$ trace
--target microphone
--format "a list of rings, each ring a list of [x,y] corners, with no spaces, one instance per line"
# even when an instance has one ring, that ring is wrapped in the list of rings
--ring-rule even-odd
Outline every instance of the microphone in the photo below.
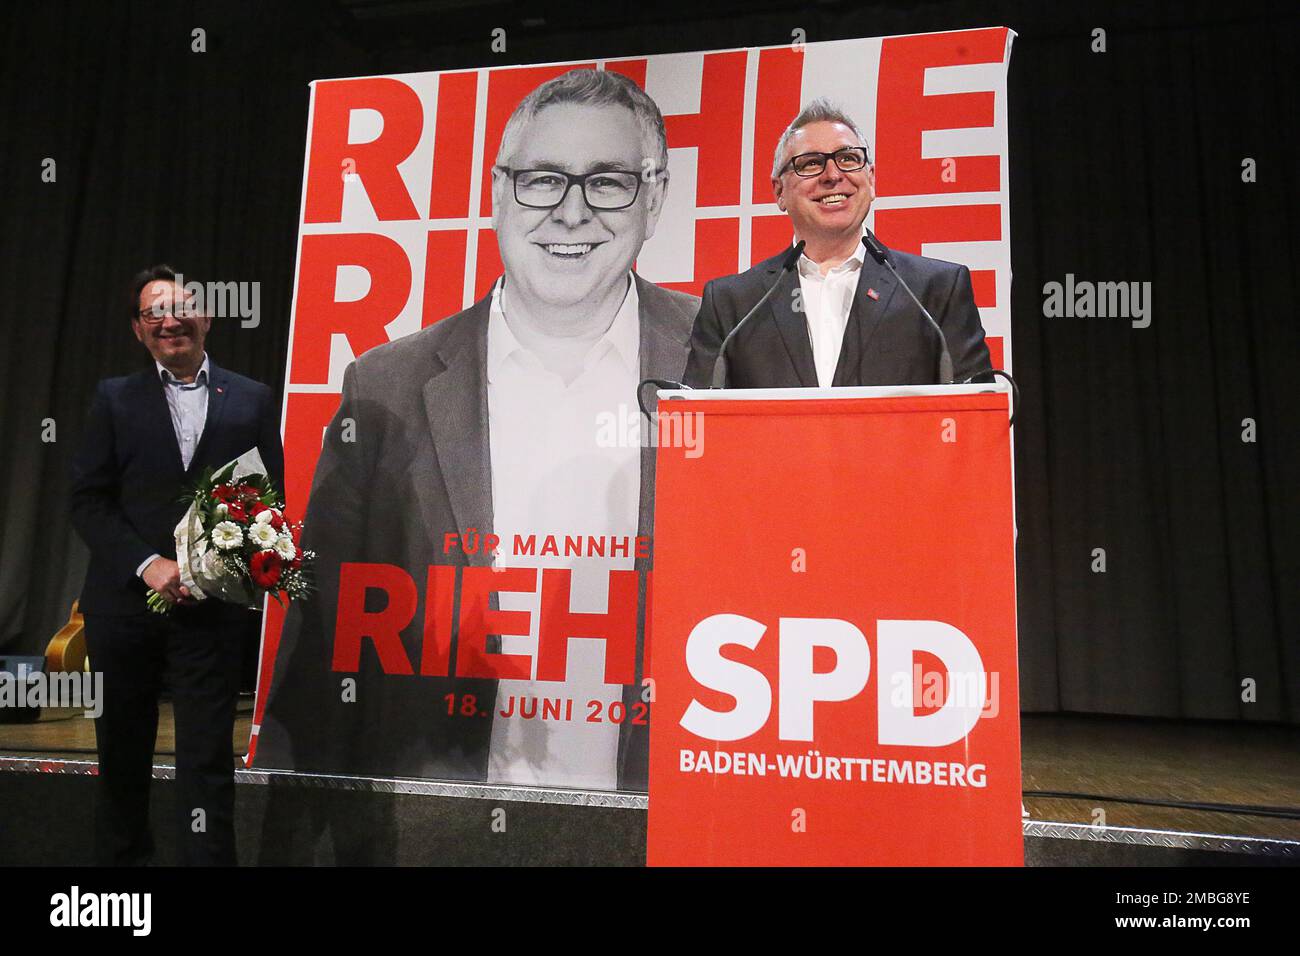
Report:
[[[755,316],[772,295],[785,276],[794,269],[806,243],[801,239],[787,254],[783,260],[778,278],[757,302],[723,339],[714,362],[711,384],[712,389],[724,388],[727,370],[727,362],[724,354],[728,344],[740,329]]]
[[[870,231],[864,230],[862,242],[866,250],[877,263],[884,266],[888,269],[911,298],[938,336],[941,350],[939,360],[939,384],[953,384],[953,368],[951,355],[941,328],[930,313],[920,301],[889,260],[885,249]]]

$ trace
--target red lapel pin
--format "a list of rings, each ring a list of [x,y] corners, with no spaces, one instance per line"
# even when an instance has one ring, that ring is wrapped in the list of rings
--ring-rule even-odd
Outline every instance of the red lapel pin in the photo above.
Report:
[[[879,300],[879,295],[874,288],[869,287],[866,294],[874,300]]]

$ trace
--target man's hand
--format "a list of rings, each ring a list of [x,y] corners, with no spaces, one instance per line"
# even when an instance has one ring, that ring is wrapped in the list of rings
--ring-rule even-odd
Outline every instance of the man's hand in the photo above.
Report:
[[[160,556],[153,561],[143,570],[142,577],[146,585],[172,603],[194,603],[188,588],[180,583],[178,563]]]

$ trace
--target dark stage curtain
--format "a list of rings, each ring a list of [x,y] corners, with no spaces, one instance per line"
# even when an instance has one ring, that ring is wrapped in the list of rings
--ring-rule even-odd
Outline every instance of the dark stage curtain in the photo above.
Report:
[[[485,4],[477,10],[441,5],[235,3],[7,4],[3,16],[3,278],[6,295],[0,391],[0,652],[40,653],[78,591],[86,555],[68,525],[65,475],[96,379],[142,367],[147,359],[127,328],[120,286],[139,267],[163,259],[194,277],[261,282],[262,325],[250,330],[219,323],[209,342],[214,360],[280,388],[286,354],[309,81],[314,78],[784,43],[798,27],[810,41],[1004,24],[1017,30],[1010,81],[1014,369],[1024,395],[1016,437],[1022,707],[1027,710],[1300,722],[1300,409],[1291,375],[1300,351],[1295,313],[1300,248],[1289,227],[1298,210],[1295,53],[1300,25],[1289,4],[1093,3],[1072,7],[1022,2],[792,5],[765,1],[698,4],[682,14],[663,4]],[[1148,329],[1117,319],[1044,317],[1043,285],[1070,275],[1089,281],[1152,282],[1153,313]],[[491,53],[489,31],[507,28],[508,54]],[[207,53],[190,53],[192,29],[206,30]],[[42,160],[56,160],[57,182],[41,182]],[[1106,30],[1106,53],[1091,52],[1093,29]],[[1243,159],[1255,159],[1258,182],[1242,182]],[[42,442],[43,420],[55,420],[57,442]],[[1243,419],[1254,420],[1257,441],[1242,442]],[[1094,571],[1095,549],[1105,549],[1105,573]],[[1254,701],[1243,701],[1243,681],[1254,682]]]

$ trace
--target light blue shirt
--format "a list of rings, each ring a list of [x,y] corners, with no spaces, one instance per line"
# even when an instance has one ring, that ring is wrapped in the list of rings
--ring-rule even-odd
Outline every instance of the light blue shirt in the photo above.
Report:
[[[179,380],[159,362],[155,363],[164,391],[174,431],[184,467],[188,470],[202,435],[206,420],[208,400],[209,359],[205,352],[203,362],[192,383],[184,383]],[[161,555],[155,553],[144,560],[137,568],[136,575],[141,576],[148,565]]]
[[[184,468],[188,470],[205,426],[208,402],[209,360],[205,352],[203,362],[193,382],[185,383],[179,380],[160,363],[155,363],[162,382]]]

